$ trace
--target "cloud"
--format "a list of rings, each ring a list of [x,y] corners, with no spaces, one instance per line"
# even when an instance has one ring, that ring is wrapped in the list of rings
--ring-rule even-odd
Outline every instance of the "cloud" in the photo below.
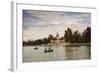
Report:
[[[58,31],[61,37],[62,35],[63,37],[64,31],[64,30],[68,28],[69,26],[73,31],[77,30],[82,31],[87,27],[90,27],[91,25],[91,14],[89,13],[71,12],[63,12],[51,11],[47,11],[31,10],[23,10],[23,29],[24,39],[36,39],[46,37],[50,34],[51,34],[55,35]]]

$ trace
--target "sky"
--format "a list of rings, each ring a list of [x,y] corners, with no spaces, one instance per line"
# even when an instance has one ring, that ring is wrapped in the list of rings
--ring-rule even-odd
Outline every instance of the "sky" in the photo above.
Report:
[[[54,11],[48,11],[32,10],[23,10],[23,40],[27,41],[30,40],[34,40],[41,39],[47,37],[48,37],[49,34],[52,34],[54,37],[58,31],[60,37],[62,37],[64,35],[64,31],[68,28],[71,28],[73,32],[75,31],[79,31],[80,33],[84,31],[86,28],[91,26],[91,15],[90,13],[86,13],[82,12],[84,13],[80,12],[82,13],[78,12],[70,12]]]

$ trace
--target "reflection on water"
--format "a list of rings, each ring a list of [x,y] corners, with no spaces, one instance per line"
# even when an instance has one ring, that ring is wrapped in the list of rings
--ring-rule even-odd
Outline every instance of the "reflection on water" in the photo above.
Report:
[[[78,60],[91,59],[91,51],[90,46],[67,46],[65,47],[66,46],[61,47],[63,46],[56,47],[58,46],[53,47],[55,46],[52,47],[48,46],[37,46],[38,49],[34,49],[35,46],[26,46],[28,47],[23,47],[23,62],[31,62],[46,61],[52,61],[67,60]],[[54,51],[50,52],[45,53],[45,49],[49,50],[47,49],[50,48]]]

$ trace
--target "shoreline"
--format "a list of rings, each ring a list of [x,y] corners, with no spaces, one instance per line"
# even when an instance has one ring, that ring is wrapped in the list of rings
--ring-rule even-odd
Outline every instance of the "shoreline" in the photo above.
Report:
[[[63,43],[59,44],[55,45],[57,44],[47,44],[45,45],[46,44],[36,45],[27,45],[22,47],[31,46],[91,46],[91,43]]]

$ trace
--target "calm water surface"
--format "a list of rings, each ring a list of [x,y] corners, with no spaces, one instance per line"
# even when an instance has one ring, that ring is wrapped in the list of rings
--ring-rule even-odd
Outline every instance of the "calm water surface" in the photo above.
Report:
[[[23,62],[32,62],[47,61],[52,61],[67,60],[79,60],[90,59],[91,57],[91,51],[90,46],[65,46],[67,47],[63,46],[65,47],[59,46],[60,47],[54,46],[56,47],[51,47],[52,50],[53,48],[53,52],[45,53],[44,51],[46,47],[48,50],[49,46],[37,46],[38,47],[38,50],[34,49],[34,47],[37,47],[35,46],[26,46],[24,47],[23,48],[23,54],[22,52],[23,56]]]

